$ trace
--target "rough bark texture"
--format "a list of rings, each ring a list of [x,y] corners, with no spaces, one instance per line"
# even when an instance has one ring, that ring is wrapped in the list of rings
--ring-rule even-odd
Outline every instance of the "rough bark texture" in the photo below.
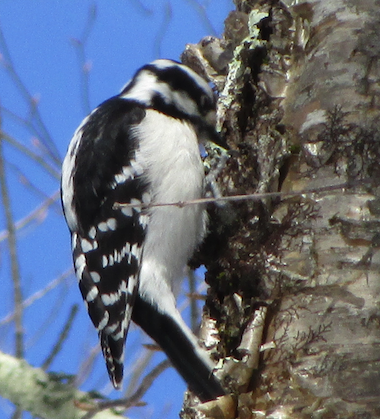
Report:
[[[348,188],[288,198],[243,202],[211,209],[212,231],[201,252],[208,271],[207,280],[211,287],[207,302],[208,312],[217,319],[221,338],[218,350],[222,356],[242,357],[236,350],[245,327],[257,307],[265,305],[268,309],[262,343],[274,342],[275,347],[264,351],[247,391],[239,388],[237,418],[380,418],[380,262],[378,249],[380,245],[380,134],[379,130],[380,102],[380,2],[375,0],[311,0],[305,1],[239,1],[227,24],[225,45],[232,44],[233,34],[246,37],[237,46],[221,91],[220,114],[222,129],[230,145],[235,151],[219,179],[224,195],[279,191],[288,192],[319,188],[347,182]]]

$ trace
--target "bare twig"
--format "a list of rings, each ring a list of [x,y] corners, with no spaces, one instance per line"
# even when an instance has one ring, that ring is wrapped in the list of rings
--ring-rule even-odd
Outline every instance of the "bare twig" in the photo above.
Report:
[[[161,47],[163,39],[166,33],[171,20],[172,20],[172,7],[170,2],[166,2],[165,5],[163,13],[164,14],[164,18],[155,37],[154,46],[154,54],[157,58],[162,56],[161,52]]]
[[[124,409],[127,409],[138,404],[141,399],[151,386],[156,378],[166,369],[171,365],[169,361],[165,360],[159,364],[149,373],[144,377],[140,386],[131,397],[124,399],[120,399],[111,401],[99,402],[96,408],[88,412],[82,419],[90,419],[94,417],[94,415],[106,409],[120,407]]]
[[[328,193],[330,195],[347,191],[357,186],[373,183],[375,179],[368,178],[365,179],[317,188],[305,190],[288,192],[277,192],[259,193],[225,196],[213,198],[202,198],[186,201],[181,201],[169,203],[155,203],[151,204],[137,203],[115,203],[113,208],[144,208],[174,206],[181,208],[191,205],[205,204],[223,202],[254,201],[271,198],[280,198],[284,199],[287,198],[311,196]]]
[[[16,234],[16,230],[12,212],[10,198],[6,181],[6,175],[3,154],[3,139],[0,134],[0,186],[1,196],[5,213],[6,222],[8,234],[8,244],[10,257],[11,273],[14,291],[15,321],[15,327],[16,331],[15,334],[16,358],[22,358],[24,354],[24,340],[22,318],[23,314],[22,301],[22,294],[20,276],[19,264],[17,251]]]
[[[41,199],[51,201],[49,195],[39,188],[39,183],[38,186],[29,179],[27,175],[24,174],[22,170],[19,166],[7,161],[8,172],[15,174],[17,176],[19,183],[29,190],[38,198]],[[55,207],[55,211],[60,215],[62,214],[62,206],[55,201],[51,202],[51,207]]]
[[[199,283],[197,288],[196,288],[194,293],[188,293],[186,294],[189,298],[184,299],[178,306],[178,311],[182,313],[190,304],[189,300],[193,299],[198,300],[202,300],[202,294],[204,294],[207,288],[207,284],[203,281]]]
[[[50,327],[55,327],[56,319],[59,318],[59,314],[62,310],[69,296],[67,290],[68,284],[64,283],[62,287],[58,288],[58,295],[54,295],[54,300],[47,307],[45,305],[44,316],[40,316],[40,321],[33,330],[34,333],[29,338],[27,342],[28,347],[35,345],[41,339],[43,339],[47,332]]]
[[[43,297],[49,292],[55,288],[63,281],[68,277],[73,274],[73,268],[70,268],[67,270],[58,277],[52,281],[44,288],[36,292],[22,302],[22,308],[24,309],[32,305],[36,301]],[[14,320],[16,313],[14,312],[7,315],[7,316],[0,320],[0,327]]]
[[[11,419],[21,419],[22,417],[23,410],[21,408],[17,407],[16,407],[12,416]]]
[[[90,35],[95,23],[97,14],[97,7],[95,3],[92,3],[89,8],[87,19],[82,35],[79,39],[75,38],[72,39],[72,44],[75,48],[77,55],[79,65],[81,70],[80,73],[80,89],[81,93],[82,107],[84,114],[89,114],[91,110],[91,107],[89,95],[89,74],[91,69],[91,65],[86,56],[86,45]]]
[[[0,25],[0,48],[3,58],[2,62],[4,67],[15,86],[16,86],[26,102],[30,106],[32,117],[36,122],[39,135],[43,140],[43,142],[48,152],[48,155],[54,163],[60,166],[61,162],[59,152],[54,142],[43,121],[38,109],[36,99],[32,96],[15,69],[4,35]]]
[[[195,332],[197,329],[199,325],[199,319],[197,307],[197,302],[195,298],[190,298],[190,323],[192,331]],[[194,270],[189,269],[188,274],[189,294],[193,296],[196,292],[196,281],[195,274]]]
[[[186,0],[197,12],[200,18],[205,26],[206,30],[206,33],[213,34],[211,35],[218,36],[217,32],[213,26],[211,22],[210,18],[204,6],[198,3],[197,1],[193,0]]]
[[[60,172],[46,161],[43,157],[35,153],[15,139],[9,135],[2,131],[0,134],[5,141],[12,146],[17,149],[32,160],[39,164],[43,168],[51,175],[56,179],[60,179]]]
[[[47,358],[43,363],[41,367],[44,370],[48,369],[54,359],[60,351],[64,343],[67,338],[78,310],[78,305],[76,304],[71,307],[69,316],[60,335],[58,340],[54,346],[51,352]]]
[[[139,11],[148,16],[153,14],[153,13],[152,9],[148,8],[142,1],[137,0],[133,0],[129,2],[132,4],[135,4]]]
[[[93,368],[94,363],[97,357],[100,353],[101,349],[99,344],[94,345],[89,351],[86,351],[86,354],[85,361],[81,363],[78,373],[76,375],[74,386],[78,388],[81,384],[85,382],[88,377],[91,373]]]
[[[154,351],[146,350],[142,356],[140,355],[137,361],[133,364],[131,373],[129,375],[128,385],[125,392],[125,398],[130,398],[136,388],[138,383],[143,375],[144,372],[147,368],[151,360],[154,355]]]
[[[45,215],[47,209],[58,200],[60,196],[60,192],[56,191],[52,196],[47,199],[39,206],[25,217],[15,223],[15,227],[16,231],[18,231],[25,227],[33,221],[43,219]],[[4,241],[4,240],[8,239],[9,234],[8,230],[4,231],[0,231],[0,242]]]

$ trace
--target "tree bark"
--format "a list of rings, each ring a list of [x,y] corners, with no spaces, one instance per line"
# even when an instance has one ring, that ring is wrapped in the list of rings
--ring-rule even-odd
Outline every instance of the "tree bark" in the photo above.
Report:
[[[235,49],[220,97],[219,114],[223,131],[234,152],[218,180],[225,195],[282,191],[283,197],[236,203],[211,209],[211,233],[202,250],[202,261],[208,269],[207,281],[211,286],[207,301],[207,313],[218,320],[220,334],[219,353],[223,356],[240,357],[237,348],[245,328],[259,306],[267,306],[267,313],[262,343],[271,348],[263,351],[258,365],[247,388],[230,386],[239,394],[237,418],[380,418],[380,273],[378,249],[380,245],[380,135],[379,131],[380,101],[380,5],[379,1],[326,0],[237,2],[237,10],[227,22],[226,43],[232,42],[228,35],[236,33],[236,22],[247,22],[247,34]],[[295,196],[284,195],[295,191],[306,192]]]

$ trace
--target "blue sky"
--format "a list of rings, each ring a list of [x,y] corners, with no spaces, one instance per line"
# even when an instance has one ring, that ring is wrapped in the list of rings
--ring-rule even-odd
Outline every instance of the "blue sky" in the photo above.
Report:
[[[231,0],[188,0],[166,1],[160,0],[100,1],[96,3],[85,1],[34,0],[29,2],[18,0],[1,0],[0,5],[0,26],[17,73],[37,108],[31,108],[27,95],[8,71],[9,64],[4,45],[0,42],[0,98],[2,129],[7,135],[43,159],[57,174],[60,166],[45,149],[44,142],[51,141],[56,157],[63,158],[72,134],[88,110],[119,91],[138,67],[159,57],[177,59],[187,43],[197,43],[204,35],[221,35],[224,20],[233,6]],[[32,365],[39,366],[45,360],[58,337],[73,304],[78,304],[79,310],[68,338],[49,370],[75,374],[97,344],[97,337],[82,304],[75,278],[70,274],[48,293],[24,310],[24,321],[26,358]],[[23,294],[24,299],[36,294],[71,267],[69,234],[62,218],[59,200],[17,233],[17,242]],[[8,182],[15,221],[21,221],[58,190],[59,180],[30,158],[6,142],[4,146]],[[134,408],[127,415],[133,418],[176,418],[179,411],[185,386],[173,370],[168,370],[160,377],[144,399],[149,404],[145,407]],[[14,354],[14,325],[6,319],[14,309],[7,240],[0,240],[0,279],[5,297],[0,308],[0,350]],[[98,355],[93,372],[80,388],[85,390],[94,389],[108,393],[110,387],[102,358]],[[89,70],[88,101],[84,99],[82,63],[78,58],[78,46],[95,5],[96,11],[85,47],[85,66]],[[149,339],[133,331],[128,338],[127,347],[126,376],[136,363],[142,350],[141,342],[149,343]],[[0,399],[0,419],[10,417],[13,410],[9,403]],[[0,237],[3,237],[5,223],[4,210],[0,210]],[[157,354],[147,371],[164,356]],[[120,397],[120,393],[110,392],[109,397]]]

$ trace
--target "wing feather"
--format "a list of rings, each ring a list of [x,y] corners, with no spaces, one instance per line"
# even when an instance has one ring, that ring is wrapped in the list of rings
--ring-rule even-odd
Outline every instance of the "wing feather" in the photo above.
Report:
[[[138,276],[142,253],[142,245],[149,220],[148,214],[139,206],[146,198],[148,186],[144,178],[144,166],[136,160],[136,151],[132,128],[141,122],[145,114],[144,110],[136,103],[115,97],[103,103],[85,120],[74,136],[75,144],[64,165],[63,179],[72,179],[72,190],[63,199],[66,218],[70,219],[74,263],[81,293],[87,307],[90,318],[98,331],[103,353],[111,380],[116,388],[120,387],[123,375],[124,345],[132,314],[133,306],[138,288]],[[124,206],[131,203],[137,206]]]

